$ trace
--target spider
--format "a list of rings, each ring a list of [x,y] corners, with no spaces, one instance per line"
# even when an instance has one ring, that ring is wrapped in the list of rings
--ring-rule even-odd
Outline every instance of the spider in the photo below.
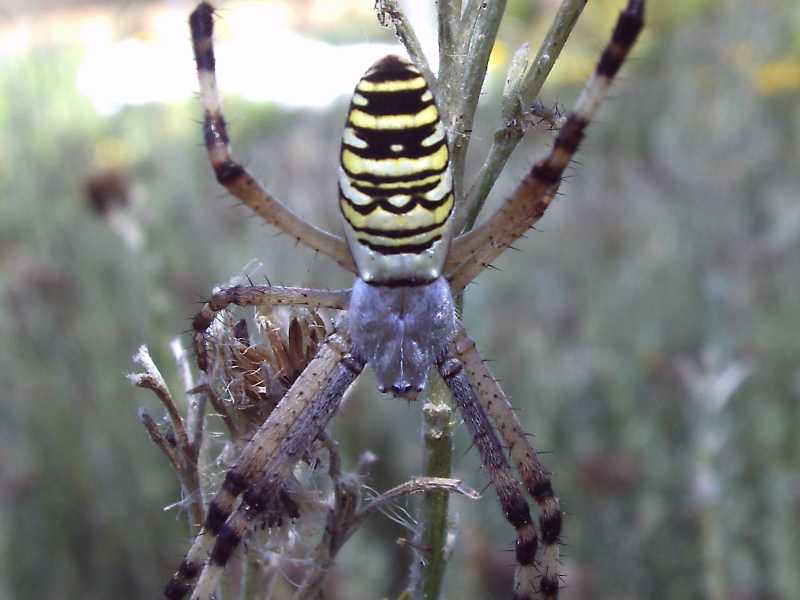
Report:
[[[550,154],[538,162],[498,210],[470,233],[457,236],[452,223],[456,208],[447,135],[429,85],[413,63],[390,55],[373,64],[356,86],[345,125],[341,150],[338,200],[346,239],[309,225],[272,196],[231,156],[227,131],[217,91],[212,37],[214,8],[204,1],[191,13],[190,26],[204,112],[204,140],[210,162],[220,184],[263,219],[306,246],[329,257],[356,276],[351,290],[328,290],[256,285],[231,287],[215,292],[193,320],[194,344],[201,372],[209,369],[205,335],[218,313],[229,306],[299,305],[340,310],[334,331],[243,450],[210,504],[203,527],[163,593],[170,599],[209,600],[231,555],[262,516],[282,502],[281,484],[337,411],[345,393],[367,364],[374,370],[380,391],[412,399],[424,388],[430,369],[436,369],[449,388],[477,449],[505,516],[516,531],[515,553],[517,566],[513,595],[514,599],[557,598],[560,586],[559,555],[562,515],[551,481],[505,395],[455,314],[453,297],[540,218],[550,204],[586,129],[643,26],[644,0],[629,0],[591,77],[558,134]],[[522,490],[528,491],[540,510],[538,533]],[[521,483],[513,475],[511,462],[519,473]]]

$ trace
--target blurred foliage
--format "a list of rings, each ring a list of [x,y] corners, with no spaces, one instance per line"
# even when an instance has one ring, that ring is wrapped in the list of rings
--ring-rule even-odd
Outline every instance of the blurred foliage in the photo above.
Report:
[[[800,583],[800,336],[800,174],[796,168],[800,149],[800,11],[794,2],[686,1],[654,4],[645,39],[590,134],[563,194],[537,230],[468,290],[465,318],[546,456],[566,512],[567,598],[796,598]],[[2,65],[0,84],[0,332],[7,348],[0,355],[0,486],[0,596],[7,598],[135,598],[155,596],[189,541],[184,520],[176,510],[162,512],[178,495],[173,476],[135,418],[138,405],[159,410],[150,397],[133,389],[124,378],[138,344],[147,343],[163,369],[170,364],[168,345],[212,286],[241,273],[255,256],[272,282],[319,286],[347,286],[347,275],[259,224],[218,190],[201,151],[196,103],[129,107],[111,117],[98,116],[73,86],[81,52],[69,46],[41,44]],[[236,150],[281,198],[318,225],[337,229],[333,192],[344,102],[324,112],[287,111],[228,99]],[[418,408],[379,397],[367,376],[336,421],[336,435],[350,459],[368,448],[380,457],[369,484],[379,490],[404,480],[419,470]],[[489,492],[478,506],[455,499],[456,548],[446,584],[449,597],[505,597],[512,568],[510,530]],[[408,556],[392,542],[404,531],[383,517],[345,548],[334,583],[340,598],[376,598],[398,589]],[[545,100],[569,104],[601,48],[619,4],[591,3],[545,90]],[[514,2],[502,36],[506,47],[540,39],[548,10]],[[552,136],[539,133],[520,146],[493,194],[495,203],[509,192]],[[108,212],[91,210],[86,186],[113,171],[118,205]],[[494,84],[478,117],[474,165],[498,122]],[[708,399],[730,365],[746,365],[749,375],[720,407]],[[463,432],[456,457],[459,473],[477,488],[484,479]]]

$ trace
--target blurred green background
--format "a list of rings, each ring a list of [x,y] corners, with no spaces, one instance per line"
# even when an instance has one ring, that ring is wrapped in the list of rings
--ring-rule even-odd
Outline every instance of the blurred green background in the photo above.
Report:
[[[646,32],[585,142],[561,196],[538,227],[468,289],[464,318],[545,456],[565,512],[565,598],[800,598],[800,87],[800,7],[795,0],[651,2]],[[146,342],[174,389],[180,388],[168,347],[212,287],[246,271],[278,283],[319,287],[348,285],[347,274],[253,219],[218,189],[202,151],[186,20],[191,3],[4,1],[0,13],[0,366],[0,598],[154,598],[189,543],[185,520],[177,510],[162,510],[180,497],[175,477],[136,419],[139,406],[159,415],[157,402],[125,380],[136,348]],[[313,64],[326,53],[284,35],[289,30],[328,49],[394,41],[374,20],[370,2],[225,2],[219,66],[235,152],[301,215],[337,231],[334,196],[339,139],[347,98],[333,91],[311,98],[316,80],[346,93],[357,77]],[[378,454],[368,485],[382,490],[420,473],[419,407],[379,396],[367,377],[352,396],[333,428],[351,466],[366,448]],[[514,538],[490,492],[480,503],[452,500],[455,542],[445,590],[448,598],[507,598]],[[406,532],[381,514],[351,540],[333,576],[332,598],[391,598],[401,589],[409,553],[394,542]],[[470,171],[475,172],[499,123],[498,99],[507,60],[523,40],[536,49],[557,2],[510,2],[477,121]],[[569,106],[600,52],[623,1],[592,1],[587,8],[542,96]],[[492,195],[494,203],[510,192],[553,135],[535,130],[517,150]],[[456,474],[478,489],[486,482],[463,430],[457,437]],[[293,89],[300,105],[257,98],[260,89]]]

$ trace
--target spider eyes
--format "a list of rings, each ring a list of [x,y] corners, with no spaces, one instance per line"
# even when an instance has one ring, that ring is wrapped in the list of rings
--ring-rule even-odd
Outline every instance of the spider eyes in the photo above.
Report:
[[[424,386],[420,384],[414,388],[410,383],[402,382],[400,383],[396,383],[389,387],[384,385],[379,385],[378,390],[382,393],[386,393],[390,391],[394,396],[403,397],[409,400],[415,400],[417,395],[422,392]]]

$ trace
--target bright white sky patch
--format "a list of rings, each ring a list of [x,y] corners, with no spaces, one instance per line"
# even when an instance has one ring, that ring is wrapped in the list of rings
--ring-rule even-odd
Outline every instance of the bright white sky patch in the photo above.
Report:
[[[223,96],[237,95],[253,102],[273,102],[293,107],[323,108],[341,96],[350,96],[357,81],[371,64],[388,53],[405,53],[398,45],[370,43],[335,45],[302,35],[292,30],[285,10],[267,5],[231,5],[217,22],[219,31],[216,44],[216,52],[219,88]],[[87,47],[86,55],[80,67],[77,80],[78,88],[102,114],[113,113],[128,105],[177,102],[191,98],[198,89],[185,11],[166,11],[147,35],[117,40],[94,29],[82,41]]]

